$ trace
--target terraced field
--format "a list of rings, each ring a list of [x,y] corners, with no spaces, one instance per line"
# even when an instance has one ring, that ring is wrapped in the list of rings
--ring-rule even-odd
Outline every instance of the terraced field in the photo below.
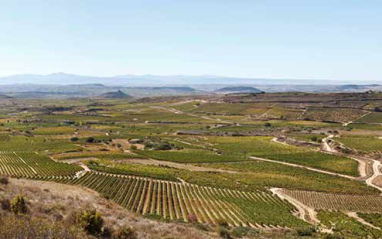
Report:
[[[382,122],[382,113],[377,112],[373,112],[357,120],[358,123],[366,123],[381,124]]]
[[[375,136],[361,136],[346,135],[336,138],[334,138],[334,140],[343,144],[347,147],[352,148],[360,152],[361,153],[378,153],[382,152],[382,139],[379,138]]]
[[[35,153],[25,152],[0,152],[0,174],[3,175],[12,177],[33,178],[55,177],[62,176],[74,176],[78,172],[82,170],[82,168],[78,166],[64,163],[57,163],[45,156],[42,156]]]
[[[333,108],[320,108],[310,107],[303,116],[305,118],[320,121],[345,122],[347,122],[355,120],[365,114],[365,111],[357,109],[353,109]]]
[[[194,220],[201,223],[217,224],[218,220],[226,220],[231,226],[240,226],[257,228],[268,227],[293,227],[306,225],[291,214],[295,209],[291,204],[265,192],[249,192],[200,186],[187,183],[158,180],[140,177],[115,175],[111,174],[90,172],[79,178],[67,178],[57,179],[56,181],[62,183],[66,183],[84,186],[99,192],[127,209],[143,215],[148,215],[170,220],[179,220],[187,222]]]
[[[285,190],[284,188],[283,192],[288,195],[296,199],[304,204],[316,209],[331,210],[356,211],[354,212],[377,213],[375,212],[382,213],[382,197],[380,196],[353,195],[335,194],[316,192],[293,190]]]

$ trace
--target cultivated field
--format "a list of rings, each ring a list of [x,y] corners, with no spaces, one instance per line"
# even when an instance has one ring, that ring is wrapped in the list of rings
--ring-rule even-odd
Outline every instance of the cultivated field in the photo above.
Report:
[[[377,233],[382,212],[381,188],[379,183],[382,153],[382,129],[379,108],[382,97],[381,93],[334,94],[276,93],[272,94],[240,94],[123,99],[24,100],[11,99],[1,102],[2,110],[0,117],[0,176],[55,182],[89,190],[121,206],[129,212],[154,220],[185,223],[212,231],[226,224],[229,230],[251,230],[255,228],[263,232],[283,233],[290,230],[295,234],[311,227],[319,228],[317,236],[336,230],[345,238],[351,238],[347,225],[354,229],[359,239]],[[330,224],[331,219],[338,224]]]

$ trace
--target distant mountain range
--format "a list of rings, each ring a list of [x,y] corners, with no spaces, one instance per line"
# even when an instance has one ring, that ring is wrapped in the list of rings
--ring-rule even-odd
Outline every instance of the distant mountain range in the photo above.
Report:
[[[57,73],[48,75],[16,75],[5,77],[0,77],[0,95],[26,99],[39,98],[53,98],[57,99],[85,97],[97,97],[103,94],[105,98],[112,97],[122,98],[126,95],[134,97],[150,97],[163,96],[217,94],[275,92],[353,92],[382,91],[382,86],[378,84],[348,84],[337,82],[333,83],[328,81],[275,79],[261,79],[239,78],[212,76],[166,76],[144,75],[139,76],[129,75],[106,77],[81,76],[62,73]]]
[[[63,73],[54,73],[47,75],[35,75],[31,74],[15,75],[0,77],[0,85],[19,84],[46,84],[59,85],[82,84],[102,84],[112,86],[179,86],[202,85],[283,85],[322,85],[329,84],[333,85],[338,84],[354,84],[354,82],[343,82],[321,79],[277,79],[255,78],[248,78],[230,77],[207,75],[196,76],[178,75],[167,76],[151,75],[123,75],[107,77],[89,76],[85,76]],[[369,82],[366,84],[377,83],[375,82]]]

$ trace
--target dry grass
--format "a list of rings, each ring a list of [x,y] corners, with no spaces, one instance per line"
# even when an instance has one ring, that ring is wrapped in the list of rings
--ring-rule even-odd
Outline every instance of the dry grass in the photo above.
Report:
[[[0,186],[0,198],[7,199],[11,199],[17,195],[22,195],[26,198],[29,210],[29,215],[33,218],[40,218],[53,221],[65,221],[68,223],[75,212],[93,208],[100,212],[105,220],[105,226],[112,229],[116,229],[120,227],[128,225],[136,231],[138,238],[190,238],[194,239],[203,238],[214,238],[215,234],[208,234],[193,227],[182,224],[172,223],[167,223],[150,220],[129,212],[121,207],[98,195],[97,193],[87,189],[83,189],[75,186],[59,184],[51,182],[39,181],[33,181],[21,179],[10,179],[9,184]],[[4,214],[1,208],[0,213]]]

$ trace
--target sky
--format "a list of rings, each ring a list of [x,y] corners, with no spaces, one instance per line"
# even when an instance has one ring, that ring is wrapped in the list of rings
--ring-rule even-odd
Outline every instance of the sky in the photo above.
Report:
[[[183,75],[212,75],[261,78],[322,79],[362,81],[382,81],[382,1],[376,0],[361,1],[347,0],[322,0],[318,1],[300,0],[145,0],[138,1],[124,0],[11,0],[0,0],[0,76],[16,74],[49,74],[55,72],[62,72],[84,75],[106,76],[130,74]]]

